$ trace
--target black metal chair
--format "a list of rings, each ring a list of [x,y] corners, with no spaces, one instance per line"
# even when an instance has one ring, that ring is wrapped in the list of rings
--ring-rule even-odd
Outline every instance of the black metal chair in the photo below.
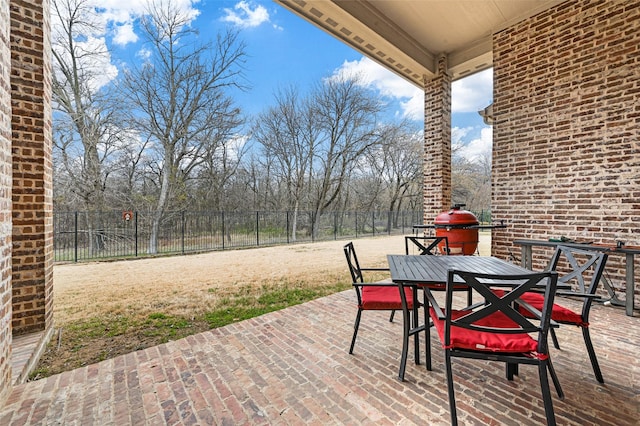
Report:
[[[433,255],[444,254],[446,255],[450,253],[447,237],[442,236],[438,237],[424,236],[405,236],[405,254],[410,255],[410,254],[425,255]]]
[[[405,254],[410,255],[415,253],[419,255],[446,255],[450,253],[448,242],[448,238],[444,236],[438,236],[434,237],[430,236],[405,236]],[[467,291],[468,295],[467,305],[472,305],[472,292],[467,286],[461,285],[463,286],[455,286],[454,291]],[[445,291],[445,286],[440,284],[426,283],[420,286],[425,286],[432,290],[438,291],[439,290]]]
[[[357,296],[357,302],[358,310],[355,322],[353,335],[349,351],[351,355],[354,349],[362,313],[365,310],[389,311],[402,310],[402,301],[398,285],[390,281],[382,282],[365,282],[363,272],[388,271],[388,268],[361,268],[352,241],[344,246],[344,251],[351,277],[353,286]],[[408,308],[413,311],[414,300],[412,292],[410,288],[406,288],[405,292]],[[392,321],[393,317],[389,319]]]
[[[559,271],[558,282],[562,284],[570,284],[573,290],[559,290],[556,295],[567,296],[582,300],[582,308],[580,312],[576,312],[557,303],[557,298],[552,311],[551,317],[556,323],[574,325],[581,328],[585,344],[594,374],[598,382],[605,383],[603,378],[592,342],[589,329],[589,315],[593,300],[598,297],[596,291],[604,270],[608,255],[600,251],[582,249],[558,245],[546,270]],[[535,293],[526,293],[521,299],[539,310],[544,302],[543,295]],[[551,335],[555,348],[560,349],[555,332],[551,328]]]
[[[555,417],[548,378],[550,374],[560,399],[564,396],[549,356],[547,338],[551,322],[551,311],[557,283],[557,272],[545,272],[517,275],[493,275],[451,270],[448,274],[444,310],[439,305],[429,290],[427,296],[431,305],[430,313],[445,352],[445,361],[451,420],[452,425],[457,425],[457,416],[453,377],[452,357],[505,362],[508,378],[512,380],[519,364],[537,365],[547,423],[555,426]],[[459,310],[453,310],[453,287],[461,283],[466,284],[485,301],[476,305]],[[539,311],[520,301],[522,295],[541,286],[544,290],[542,311]],[[528,318],[519,311],[526,308],[531,310],[536,319]],[[494,292],[490,287],[497,286],[502,291]],[[532,337],[529,333],[535,333],[537,338]]]
[[[446,255],[450,253],[448,242],[448,238],[444,236],[405,236],[405,254],[408,255],[414,254],[419,255]],[[425,346],[426,367],[429,372],[432,368],[431,361],[430,338],[430,331],[429,327],[425,327],[426,348]],[[445,291],[445,286],[441,284],[431,283],[423,283],[418,286],[424,289],[425,287],[432,291]],[[467,304],[472,305],[472,292],[470,288],[464,285],[454,287],[454,291],[467,291]],[[428,317],[425,311],[425,323],[427,325]],[[424,303],[427,307],[427,300],[425,299]]]

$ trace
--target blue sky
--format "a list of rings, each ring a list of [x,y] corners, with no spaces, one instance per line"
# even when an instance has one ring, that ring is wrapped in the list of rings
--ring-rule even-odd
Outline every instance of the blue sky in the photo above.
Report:
[[[419,125],[423,122],[423,95],[422,90],[383,68],[343,43],[269,0],[248,0],[238,1],[216,0],[172,0],[195,18],[190,25],[199,30],[202,39],[213,40],[218,32],[229,26],[237,28],[247,46],[247,57],[245,75],[250,88],[247,92],[235,94],[235,98],[245,113],[251,115],[259,112],[273,102],[273,95],[278,89],[292,85],[303,91],[324,78],[339,73],[360,73],[369,87],[377,92],[381,98],[390,105],[390,114],[413,120]],[[492,84],[491,69],[455,82],[453,86],[452,140],[465,146],[463,153],[469,160],[491,148],[491,128],[483,123],[477,112],[492,102]],[[144,10],[147,0],[87,0],[99,6],[103,33],[95,32],[90,40],[97,45],[103,43],[109,48],[111,56],[101,65],[105,78],[116,76],[124,62],[131,60],[140,54],[141,45],[136,30],[136,20]]]

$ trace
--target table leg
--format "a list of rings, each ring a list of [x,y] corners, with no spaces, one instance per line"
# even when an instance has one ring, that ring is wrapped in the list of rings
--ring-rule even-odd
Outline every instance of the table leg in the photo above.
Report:
[[[419,318],[418,293],[417,286],[412,286],[413,300],[413,327],[412,332],[414,335],[414,350],[415,364],[420,364],[419,341]]]
[[[633,316],[634,308],[634,299],[635,295],[634,288],[635,290],[634,281],[634,254],[627,253],[625,257],[626,257],[626,302],[626,315]]]
[[[532,268],[532,246],[528,245],[522,245],[521,250],[521,266],[524,268],[531,270]]]
[[[427,294],[430,290],[426,286],[422,288],[423,292],[423,296],[424,318],[425,342],[425,361],[427,371],[432,371],[431,355],[430,340],[430,329],[431,325],[430,320],[428,299]]]

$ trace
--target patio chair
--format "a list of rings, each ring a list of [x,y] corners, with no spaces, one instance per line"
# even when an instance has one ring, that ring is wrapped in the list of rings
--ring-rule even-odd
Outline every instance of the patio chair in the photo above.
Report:
[[[441,250],[445,254],[449,254],[448,238],[442,236],[438,237],[424,236],[405,236],[405,254],[409,255],[413,254],[424,255],[436,255],[440,254],[438,248],[442,246]]]
[[[448,242],[448,238],[444,236],[433,237],[429,236],[405,236],[405,255],[415,254],[422,255],[444,255],[450,253]],[[431,361],[430,338],[430,331],[429,327],[425,327],[426,349],[425,348],[426,363],[426,367],[429,372],[432,368]],[[438,283],[423,283],[418,286],[422,288],[425,287],[432,291],[445,291],[445,286]],[[472,305],[472,291],[467,285],[458,285],[454,287],[454,291],[467,291],[467,304]],[[427,324],[427,315],[425,310],[425,324]],[[425,299],[424,303],[427,307],[427,300]]]
[[[595,293],[606,264],[608,255],[600,251],[588,250],[559,245],[556,249],[546,270],[561,271],[558,282],[571,285],[572,290],[558,290],[557,295],[573,297],[582,301],[582,307],[580,312],[576,312],[557,303],[553,305],[551,318],[558,323],[579,326],[582,331],[584,341],[595,376],[598,382],[605,383],[603,378],[592,342],[589,329],[589,313],[594,298],[598,297]],[[543,295],[536,293],[526,293],[521,299],[539,310],[544,300]],[[556,334],[552,328],[551,335],[555,348],[560,349]]]
[[[445,362],[451,421],[452,425],[457,425],[457,416],[453,377],[452,357],[505,362],[507,375],[511,380],[519,364],[537,365],[545,412],[548,425],[555,425],[555,418],[548,378],[548,373],[552,379],[559,397],[565,398],[552,365],[548,349],[547,338],[551,320],[551,311],[557,283],[557,272],[542,272],[518,275],[497,275],[452,270],[448,272],[444,310],[439,305],[429,290],[427,294],[431,305],[430,314],[445,352]],[[485,301],[458,311],[452,308],[454,285],[461,282],[469,286]],[[522,303],[517,307],[513,304],[526,292],[540,286],[544,289],[544,301],[541,312]],[[524,308],[531,309],[537,319],[527,318],[519,311]],[[492,291],[489,286],[497,286],[502,290],[499,294]],[[536,339],[529,334],[534,332]]]
[[[448,238],[444,236],[433,237],[427,236],[405,236],[405,254],[409,255],[417,252],[420,255],[445,255],[450,253],[448,242]],[[472,305],[472,292],[466,285],[454,286],[454,291],[467,291],[468,295],[467,305]],[[439,284],[426,283],[422,285],[425,286],[432,290],[438,291],[439,290],[444,291],[446,286]],[[442,251],[446,254],[441,254]]]
[[[363,311],[369,310],[384,311],[393,311],[402,309],[402,300],[398,285],[390,281],[374,282],[365,282],[363,272],[388,271],[388,268],[361,268],[352,241],[344,246],[344,251],[351,276],[353,286],[357,296],[357,302],[358,310],[355,322],[353,335],[349,351],[351,355],[354,349],[360,322]],[[407,287],[404,292],[409,310],[413,310],[414,302],[413,295],[411,289]],[[392,315],[390,322],[394,319]]]

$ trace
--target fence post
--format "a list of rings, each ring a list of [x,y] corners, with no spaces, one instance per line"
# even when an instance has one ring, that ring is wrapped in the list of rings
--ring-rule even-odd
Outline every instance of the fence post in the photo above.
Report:
[[[289,211],[286,211],[286,232],[287,244],[291,243],[290,242],[290,232],[289,215]]]
[[[260,245],[259,238],[259,211],[256,211],[256,246],[258,246]]]
[[[134,232],[135,252],[135,257],[138,257],[138,213],[136,210],[134,213],[134,227],[135,225]]]
[[[334,212],[334,240],[337,240],[338,226],[338,213],[336,212]]]
[[[78,213],[79,212],[75,211],[74,218],[74,262],[78,263]]]
[[[224,211],[221,212],[222,226],[222,248],[224,251],[225,247],[225,218]]]
[[[181,251],[183,255],[185,252],[185,214],[184,209],[181,213],[181,242],[182,249]]]

